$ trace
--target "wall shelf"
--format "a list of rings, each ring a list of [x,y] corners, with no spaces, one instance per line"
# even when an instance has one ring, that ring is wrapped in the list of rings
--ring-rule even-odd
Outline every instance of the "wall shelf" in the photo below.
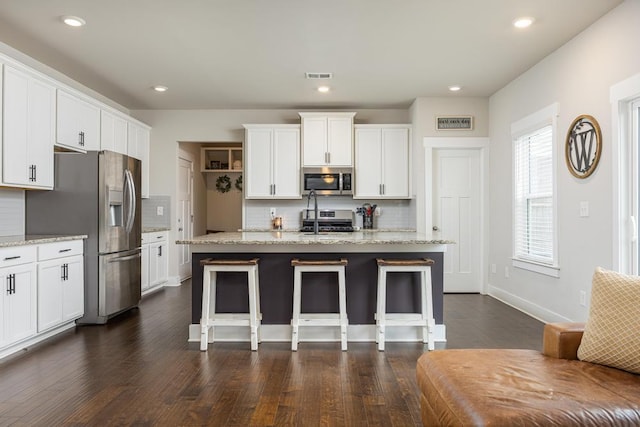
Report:
[[[241,147],[203,147],[201,150],[201,172],[209,173],[214,172],[232,172],[243,173],[243,168],[242,162],[243,160],[243,151]]]

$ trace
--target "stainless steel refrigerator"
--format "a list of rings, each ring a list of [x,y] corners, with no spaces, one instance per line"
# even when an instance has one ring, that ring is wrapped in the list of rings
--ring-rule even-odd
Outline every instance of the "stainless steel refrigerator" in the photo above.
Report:
[[[137,306],[141,298],[141,168],[139,160],[115,152],[101,151],[85,153],[59,152],[55,154],[54,191],[26,191],[26,234],[85,234],[89,236],[85,243],[85,315],[77,322],[87,324],[103,324],[116,315]]]

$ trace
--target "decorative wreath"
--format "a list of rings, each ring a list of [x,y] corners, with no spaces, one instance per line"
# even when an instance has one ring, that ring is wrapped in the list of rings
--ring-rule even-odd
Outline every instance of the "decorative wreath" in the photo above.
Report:
[[[230,177],[226,175],[222,175],[217,178],[216,183],[216,188],[218,192],[223,193],[229,192],[231,188],[231,181]]]
[[[235,181],[234,185],[235,187],[238,191],[242,191],[243,179],[242,175],[239,175],[239,176]]]

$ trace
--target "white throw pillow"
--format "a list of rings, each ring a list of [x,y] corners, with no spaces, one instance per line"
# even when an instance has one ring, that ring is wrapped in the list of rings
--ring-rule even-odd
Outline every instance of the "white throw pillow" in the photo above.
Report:
[[[578,350],[578,359],[585,361],[600,364],[640,374],[640,277],[621,274],[598,267],[593,276],[591,302],[589,315],[582,340]]]

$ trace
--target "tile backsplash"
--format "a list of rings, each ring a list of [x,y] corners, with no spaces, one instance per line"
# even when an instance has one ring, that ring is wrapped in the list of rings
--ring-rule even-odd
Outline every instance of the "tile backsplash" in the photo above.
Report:
[[[23,235],[25,232],[25,191],[16,189],[4,189],[0,189],[0,236],[4,236]]]
[[[171,224],[171,200],[170,196],[152,196],[146,199],[142,199],[142,226],[150,228],[170,228]]]
[[[415,224],[410,224],[410,200],[355,200],[349,197],[341,197],[318,197],[318,209],[348,209],[353,210],[367,202],[371,204],[377,204],[382,213],[374,219],[374,228],[385,229],[410,229],[415,228]],[[277,216],[283,217],[283,229],[298,229],[300,225],[300,216],[301,210],[307,208],[307,197],[300,200],[245,200],[245,221],[244,228],[251,229],[262,229],[271,227],[270,208],[275,208]],[[356,226],[362,226],[362,216],[356,215]],[[313,200],[309,206],[313,208]]]

